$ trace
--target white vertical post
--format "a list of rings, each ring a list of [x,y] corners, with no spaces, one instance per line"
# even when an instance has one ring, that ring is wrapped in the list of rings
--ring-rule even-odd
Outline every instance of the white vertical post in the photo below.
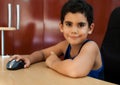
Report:
[[[20,27],[20,5],[18,4],[16,5],[17,17],[17,27],[16,25],[17,31]]]
[[[11,27],[11,23],[12,25],[11,21],[12,17],[12,13],[11,4],[9,2],[8,7],[8,27]]]
[[[1,50],[2,62],[2,71],[4,71],[4,30],[1,30]]]
[[[4,55],[4,30],[1,30],[1,54],[3,58]]]

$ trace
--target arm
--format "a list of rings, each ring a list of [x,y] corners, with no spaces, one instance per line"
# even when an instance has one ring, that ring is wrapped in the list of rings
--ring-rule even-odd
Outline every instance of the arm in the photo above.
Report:
[[[39,62],[45,60],[49,57],[51,51],[55,52],[57,55],[58,56],[59,56],[64,52],[60,49],[63,48],[63,44],[60,44],[66,42],[64,41],[63,41],[55,45],[45,49],[39,50],[41,51],[36,51],[31,54],[27,55],[16,55],[12,56],[9,60],[11,61],[12,59],[16,59],[17,61],[22,60],[24,60],[25,64],[26,63],[24,67],[25,67],[25,68],[30,66],[31,64]]]
[[[31,64],[45,60],[43,51],[41,49],[40,51],[36,51],[29,55],[28,56],[29,59]]]
[[[31,63],[31,64],[45,60],[50,56],[50,52],[52,51],[55,52],[58,56],[63,52],[58,48],[59,44],[52,46],[48,48],[38,51],[36,51],[29,55],[28,58],[30,59]]]
[[[96,43],[92,42],[88,42],[90,43],[85,44],[81,50],[81,51],[77,57],[76,55],[76,58],[72,60],[71,59],[63,60],[63,61],[58,59],[56,55],[55,54],[51,54],[51,56],[49,56],[49,57],[46,61],[47,65],[51,68],[57,71],[58,72],[70,77],[80,77],[87,76],[91,69],[93,69],[93,68],[95,64],[95,62],[96,56],[100,56],[98,47],[97,47]]]
[[[25,63],[24,68],[26,68],[30,66],[31,64],[44,60],[43,52],[41,51],[36,51],[31,54],[29,55],[14,55],[10,57],[9,61],[13,60],[14,58],[16,61],[23,60]]]

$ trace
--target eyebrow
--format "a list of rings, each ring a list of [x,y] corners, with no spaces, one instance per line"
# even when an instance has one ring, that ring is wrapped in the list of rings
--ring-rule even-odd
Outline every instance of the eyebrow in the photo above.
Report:
[[[65,21],[65,23],[73,23],[70,21]]]
[[[77,24],[86,24],[86,22],[80,22]]]
[[[86,22],[78,22],[78,24],[86,24]],[[65,21],[65,23],[73,23],[70,21]]]

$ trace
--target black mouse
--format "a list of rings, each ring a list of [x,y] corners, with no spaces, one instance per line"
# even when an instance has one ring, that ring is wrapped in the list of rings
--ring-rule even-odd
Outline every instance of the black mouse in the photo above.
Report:
[[[6,66],[7,69],[10,70],[17,70],[23,68],[24,68],[25,63],[24,62],[23,60],[16,61],[14,58],[13,60],[9,61]]]

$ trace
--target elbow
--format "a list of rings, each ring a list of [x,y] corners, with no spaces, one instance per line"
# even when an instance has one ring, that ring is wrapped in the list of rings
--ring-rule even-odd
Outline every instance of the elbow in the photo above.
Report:
[[[70,72],[68,76],[74,78],[80,78],[85,76],[87,75],[81,74],[79,74],[75,72]]]
[[[86,72],[82,72],[81,70],[81,72],[76,70],[69,70],[68,72],[68,76],[74,78],[79,78],[87,76],[87,73]]]

